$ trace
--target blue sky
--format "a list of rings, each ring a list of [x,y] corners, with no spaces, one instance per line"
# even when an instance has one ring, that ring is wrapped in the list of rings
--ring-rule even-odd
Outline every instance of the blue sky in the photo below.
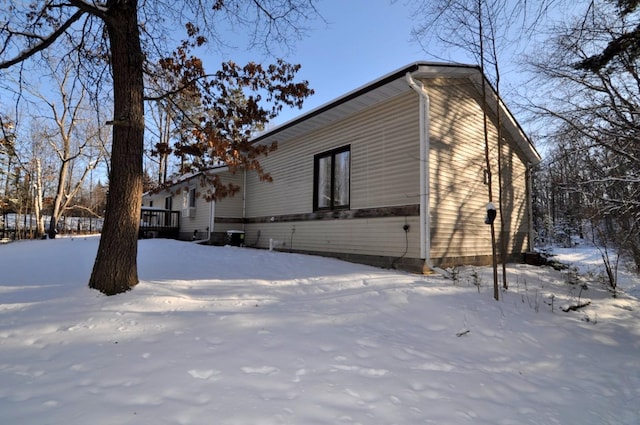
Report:
[[[380,77],[413,62],[420,60],[436,60],[434,56],[428,54],[416,43],[411,41],[411,29],[414,22],[410,17],[410,9],[404,1],[391,2],[391,0],[326,0],[318,2],[318,8],[326,23],[318,20],[313,23],[307,37],[295,43],[294,51],[285,57],[288,62],[301,64],[302,68],[298,74],[301,79],[308,80],[316,95],[306,100],[302,110],[285,111],[271,124],[279,124],[294,118],[308,110],[315,108]],[[248,60],[257,59],[248,54]]]
[[[316,94],[305,101],[303,109],[284,110],[271,124],[277,125],[295,118],[305,112],[317,107],[415,61],[448,61],[471,64],[476,63],[472,54],[449,46],[430,44],[426,50],[411,38],[411,29],[421,23],[420,18],[412,15],[412,0],[318,0],[317,7],[325,22],[319,19],[313,22],[307,36],[294,44],[294,50],[283,58],[292,63],[302,64],[299,74],[300,79],[308,80]],[[500,54],[501,91],[503,97],[512,111],[517,113],[513,98],[522,94],[527,85],[523,67],[517,63],[522,57],[522,52],[534,48],[542,40],[529,37],[519,44],[514,44]],[[228,57],[241,63],[252,60],[260,60],[260,52],[241,52],[237,50]],[[535,16],[536,2],[532,7]],[[519,23],[511,22],[516,29]],[[546,11],[552,16],[557,12]],[[519,34],[515,33],[513,38],[518,39]]]
[[[299,75],[310,82],[316,93],[305,104],[304,110],[308,110],[323,104],[407,64],[426,58],[426,54],[417,44],[410,41],[410,34],[412,22],[409,17],[409,9],[400,2],[392,4],[387,0],[363,0],[333,1],[329,0],[319,3],[319,9],[327,23],[318,22],[307,38],[297,43],[295,52],[287,59],[292,62],[302,64],[302,69]],[[284,121],[297,115],[295,110],[290,118],[283,116],[277,121]]]

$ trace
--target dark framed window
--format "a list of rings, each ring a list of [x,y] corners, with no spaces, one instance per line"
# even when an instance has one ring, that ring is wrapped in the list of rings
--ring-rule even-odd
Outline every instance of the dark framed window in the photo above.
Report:
[[[314,156],[314,210],[323,210],[348,209],[350,205],[350,145],[331,150]]]
[[[188,207],[196,207],[196,188],[191,188],[188,193]]]
[[[165,198],[165,210],[172,210],[172,198],[173,197],[169,196]],[[171,224],[171,214],[167,212],[164,212],[164,225],[166,226],[170,226]]]

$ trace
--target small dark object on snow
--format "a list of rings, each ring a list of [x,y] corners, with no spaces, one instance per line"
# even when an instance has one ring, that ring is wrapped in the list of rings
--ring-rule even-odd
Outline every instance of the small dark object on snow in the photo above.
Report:
[[[573,305],[572,305],[565,307],[562,310],[565,312],[573,311],[577,311],[579,309],[587,306],[591,304],[591,301],[587,301],[579,304]]]

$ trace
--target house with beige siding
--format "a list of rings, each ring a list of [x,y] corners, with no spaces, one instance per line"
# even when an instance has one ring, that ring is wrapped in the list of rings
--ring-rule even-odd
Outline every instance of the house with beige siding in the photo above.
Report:
[[[530,168],[540,162],[540,156],[513,116],[487,83],[483,92],[483,78],[477,66],[418,62],[395,71],[256,137],[254,143],[278,143],[278,149],[260,162],[273,178],[273,182],[263,182],[252,172],[230,175],[224,168],[214,171],[238,182],[242,189],[236,197],[205,204],[197,194],[197,178],[178,183],[195,190],[194,212],[180,218],[181,237],[206,229],[203,239],[209,240],[229,230],[243,230],[245,246],[336,257],[351,261],[422,272],[435,268],[464,264],[487,264],[492,252],[490,227],[485,222],[489,192],[488,179],[492,179],[492,200],[497,209],[496,230],[504,232],[508,257],[517,260],[531,248]],[[189,207],[189,197],[182,190],[172,208],[184,211]],[[146,207],[152,198],[145,196]],[[485,143],[485,127],[489,144]]]
[[[243,199],[241,195],[210,202],[206,200],[207,188],[201,172],[182,176],[174,180],[164,188],[143,195],[140,229],[140,238],[165,237],[170,237],[182,240],[197,241],[220,245],[226,243],[227,231],[242,230],[243,226]],[[241,173],[231,174],[226,167],[222,166],[207,171],[207,173],[220,175],[223,183],[232,183],[241,187],[245,175]]]

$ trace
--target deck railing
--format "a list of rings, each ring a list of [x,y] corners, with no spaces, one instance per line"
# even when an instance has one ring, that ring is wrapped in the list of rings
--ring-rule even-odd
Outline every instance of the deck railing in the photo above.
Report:
[[[141,211],[141,219],[139,235],[140,238],[162,237],[169,238],[177,238],[179,233],[180,216],[180,212],[178,211],[159,209],[155,208],[143,207]]]

